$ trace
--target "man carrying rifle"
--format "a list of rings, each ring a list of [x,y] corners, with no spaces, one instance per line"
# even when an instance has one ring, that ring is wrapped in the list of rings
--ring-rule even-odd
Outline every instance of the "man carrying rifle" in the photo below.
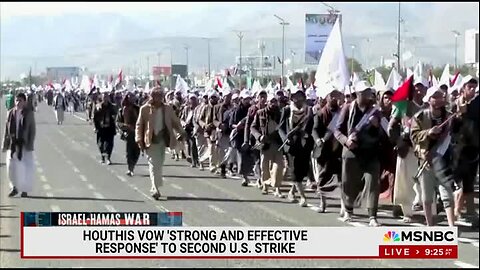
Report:
[[[454,207],[453,192],[454,178],[453,171],[449,164],[451,158],[450,139],[450,120],[452,120],[451,113],[446,110],[446,101],[444,93],[435,86],[428,89],[423,101],[429,103],[429,108],[419,111],[414,117],[411,126],[411,137],[414,147],[416,156],[421,160],[418,174],[422,193],[423,205],[425,218],[428,226],[434,226],[432,209],[432,205],[435,201],[436,194],[435,190],[438,185],[440,195],[447,217],[449,226],[454,226]]]
[[[250,149],[241,149],[244,142],[245,127],[251,100],[251,94],[247,91],[242,91],[240,95],[236,94],[233,95],[232,99],[241,98],[238,107],[235,108],[231,117],[229,125],[232,130],[232,134],[230,136],[230,140],[232,147],[235,151],[237,155],[237,163],[238,173],[242,176],[243,180],[241,185],[245,187],[248,186],[248,175],[251,171],[253,160]]]
[[[341,158],[342,148],[333,135],[334,127],[339,115],[340,107],[338,103],[339,100],[343,99],[342,93],[337,90],[334,90],[326,96],[327,104],[314,114],[314,124],[312,133],[315,143],[314,151],[312,156],[314,160],[312,163],[314,170],[315,179],[317,182],[317,190],[320,198],[319,211],[320,213],[324,213],[326,209],[326,193],[335,189],[336,185],[333,183],[334,179],[333,175],[336,175],[338,179],[341,179],[341,166],[342,162]]]
[[[278,151],[278,149],[282,143],[281,139],[278,132],[278,126],[280,119],[281,113],[278,106],[278,102],[276,97],[270,94],[267,98],[267,107],[256,112],[251,128],[251,132],[257,141],[257,144],[260,151],[261,161],[261,172],[262,194],[268,194],[268,185],[276,189],[275,190],[274,196],[281,198],[285,197],[280,193],[280,188],[283,180],[284,160],[282,152]]]
[[[358,97],[350,104],[345,104],[340,114],[334,133],[337,140],[344,146],[342,156],[343,161],[342,166],[342,196],[345,206],[344,221],[349,223],[352,219],[353,211],[354,207],[359,206],[362,199],[362,192],[364,185],[362,178],[365,180],[368,214],[370,218],[369,226],[379,226],[376,216],[378,207],[379,193],[380,164],[378,155],[381,145],[382,137],[386,136],[380,125],[381,114],[374,105],[375,101],[372,98],[372,89],[368,86],[366,81],[360,81],[355,86],[355,91]]]
[[[290,105],[283,108],[280,123],[279,133],[284,143],[279,150],[283,149],[287,153],[289,154],[289,159],[293,162],[289,162],[289,166],[293,164],[293,181],[294,183],[289,191],[288,198],[291,202],[295,202],[295,192],[297,189],[300,194],[300,206],[305,207],[307,204],[302,181],[308,175],[310,154],[313,147],[313,139],[311,135],[313,124],[313,119],[311,109],[306,103],[306,96],[304,92],[297,89],[293,89],[291,95],[292,101]]]

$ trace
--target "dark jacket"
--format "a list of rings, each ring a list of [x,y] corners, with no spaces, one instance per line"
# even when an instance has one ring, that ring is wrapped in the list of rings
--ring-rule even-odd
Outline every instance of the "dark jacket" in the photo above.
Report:
[[[289,146],[290,145],[288,153],[294,156],[299,155],[309,155],[313,148],[313,137],[311,136],[313,127],[313,117],[311,107],[308,107],[306,113],[306,122],[304,122],[305,128],[301,128],[295,129],[297,125],[290,126],[290,119],[291,111],[290,106],[287,106],[282,109],[280,121],[279,135],[284,143],[287,138],[290,140]],[[305,145],[302,145],[302,139],[305,139]]]
[[[316,113],[313,118],[313,123],[312,136],[315,142],[319,139],[325,139],[321,149],[319,159],[321,164],[324,164],[328,159],[337,158],[341,157],[342,150],[342,146],[335,138],[333,134],[333,130],[328,131],[328,127],[333,119],[334,113],[326,106]]]
[[[105,104],[101,103],[97,105],[95,110],[93,119],[96,130],[105,134],[116,134],[116,127],[115,123],[116,117],[116,107],[110,103]]]
[[[12,149],[12,143],[15,143],[16,140],[21,139],[22,141],[23,149],[30,151],[34,151],[34,144],[36,133],[36,125],[35,121],[34,112],[26,108],[24,108],[21,114],[23,115],[23,124],[19,128],[21,129],[20,133],[19,138],[15,138],[17,132],[14,132],[11,127],[15,125],[14,129],[16,129],[16,122],[11,123],[15,120],[15,114],[16,110],[13,108],[7,112],[7,120],[5,125],[4,134],[2,145],[2,150]]]
[[[279,125],[281,116],[281,112],[279,108],[271,109],[267,108],[261,109],[256,112],[253,122],[251,126],[251,133],[255,138],[258,141],[262,135],[265,139],[264,144],[265,146],[263,150],[269,149],[270,144],[281,146],[283,142],[278,132]],[[274,122],[275,130],[267,130],[268,125],[272,121]]]
[[[353,158],[357,157],[365,160],[374,158],[378,159],[378,154],[381,147],[382,136],[385,138],[386,134],[381,127],[382,126],[376,127],[368,123],[359,131],[357,131],[357,149],[351,150],[345,146],[349,136],[351,135],[354,129],[367,111],[374,107],[370,106],[363,112],[362,112],[355,101],[350,104],[345,104],[343,107],[338,119],[334,134],[335,138],[344,146],[342,154],[342,158]],[[374,115],[380,120],[381,118],[381,114],[378,110]],[[353,119],[349,119],[351,115]],[[353,107],[353,110],[349,109]]]
[[[230,138],[234,139],[231,142],[233,147],[237,148],[235,149],[240,149],[244,141],[245,129],[246,118],[248,114],[248,106],[243,106],[245,105],[241,104],[239,106],[233,109],[232,114],[230,118],[229,124],[229,128],[234,132],[233,137]],[[243,124],[244,128],[240,129],[234,129],[233,125],[238,125],[238,124],[243,121]]]

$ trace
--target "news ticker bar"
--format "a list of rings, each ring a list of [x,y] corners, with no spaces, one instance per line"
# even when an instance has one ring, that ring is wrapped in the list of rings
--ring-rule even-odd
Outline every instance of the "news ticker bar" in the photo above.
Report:
[[[118,259],[270,259],[441,259],[454,259],[458,258],[457,237],[457,228],[443,227],[390,227],[386,228],[354,227],[222,227],[127,226],[21,226],[21,257],[27,259],[99,259],[103,258]]]
[[[182,226],[182,212],[151,212],[147,213],[143,212],[140,213],[136,212],[107,213],[103,212],[23,212],[24,217],[22,226],[29,227],[40,227],[63,226]]]

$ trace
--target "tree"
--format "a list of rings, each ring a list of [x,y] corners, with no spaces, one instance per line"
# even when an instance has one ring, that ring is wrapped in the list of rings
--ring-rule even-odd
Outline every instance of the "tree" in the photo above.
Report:
[[[363,72],[363,69],[361,65],[356,59],[348,58],[347,59],[347,67],[351,73],[352,69],[352,61],[353,63],[353,72]]]

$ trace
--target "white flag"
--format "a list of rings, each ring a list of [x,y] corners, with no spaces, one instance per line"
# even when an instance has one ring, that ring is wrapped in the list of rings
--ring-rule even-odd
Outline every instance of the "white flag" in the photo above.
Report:
[[[321,58],[318,65],[315,77],[315,85],[317,89],[317,96],[324,98],[334,89],[344,92],[345,88],[349,85],[349,75],[346,61],[344,51],[339,19],[337,19],[336,23],[335,23],[325,45]]]
[[[257,80],[255,80],[252,86],[252,93],[255,95],[261,91],[263,90],[263,89],[259,81]]]
[[[273,95],[276,93],[274,93],[275,91],[272,85],[272,84],[271,80],[266,87],[265,90],[267,93],[267,94],[271,94]]]
[[[449,69],[450,69],[449,64],[446,64],[445,68],[444,69],[440,78],[439,85],[443,85],[444,84],[448,87],[450,87],[450,77],[451,77]]]
[[[400,87],[402,78],[401,77],[399,73],[397,72],[396,68],[392,68],[392,69],[386,83],[386,88],[387,90],[392,89],[395,91]]]
[[[437,80],[436,76],[432,74],[432,86],[438,86],[439,85],[439,81]]]
[[[290,79],[289,77],[286,77],[287,81],[287,86],[286,84],[285,90],[290,90],[291,92],[295,90],[293,89],[297,89],[297,88]]]
[[[146,93],[150,93],[150,85],[149,87],[150,82],[147,82],[145,86],[144,91]]]
[[[410,78],[411,75],[414,75],[414,73],[409,67],[407,70],[407,78]]]
[[[101,88],[101,86],[99,82],[97,74],[94,75],[93,83],[95,87]]]
[[[222,83],[222,94],[225,96],[231,93],[231,89],[229,84],[227,78],[224,78],[223,82]]]
[[[80,83],[80,88],[84,90],[87,93],[89,93],[91,89],[90,82],[90,80],[88,76],[87,75],[83,75],[82,78],[81,85]]]
[[[360,81],[360,80],[357,73],[355,72],[354,71],[351,81],[352,85],[356,85],[356,83]]]
[[[381,74],[375,68],[375,74],[374,89],[377,89],[375,90],[380,91],[387,90],[386,88],[386,84]]]
[[[188,90],[190,89],[188,85],[179,74],[177,77],[177,79],[175,89],[175,91],[178,91],[182,93],[182,95],[186,95],[188,94]]]

